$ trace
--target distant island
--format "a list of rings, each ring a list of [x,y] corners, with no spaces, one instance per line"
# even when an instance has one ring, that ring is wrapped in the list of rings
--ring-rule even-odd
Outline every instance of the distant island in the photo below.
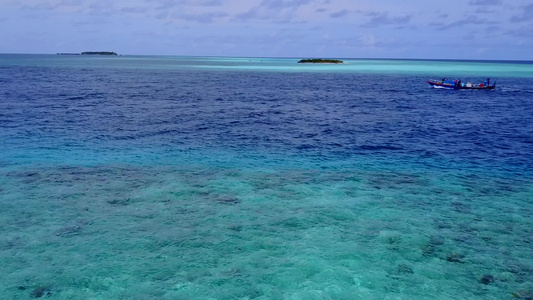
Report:
[[[107,51],[86,51],[88,52],[74,53],[57,53],[57,55],[116,55],[114,56],[119,55],[115,52]]]
[[[115,52],[105,51],[94,52],[88,51],[90,52],[82,52],[81,55],[119,55]]]
[[[302,59],[297,63],[327,63],[342,64],[343,62],[342,60],[330,59]]]

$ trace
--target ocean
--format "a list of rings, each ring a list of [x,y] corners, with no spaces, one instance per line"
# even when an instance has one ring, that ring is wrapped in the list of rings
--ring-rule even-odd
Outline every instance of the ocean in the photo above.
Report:
[[[363,299],[484,299],[533,299],[533,62],[344,59],[344,64],[297,64],[298,58],[244,58],[161,56],[80,56],[1,54],[0,59],[0,285],[1,299]],[[481,82],[490,77],[497,90],[444,90],[431,88],[425,80],[444,77]]]

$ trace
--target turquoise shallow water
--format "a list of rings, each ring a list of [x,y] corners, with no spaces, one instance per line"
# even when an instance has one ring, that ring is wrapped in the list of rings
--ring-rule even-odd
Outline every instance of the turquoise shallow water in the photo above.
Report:
[[[448,172],[418,172],[366,171],[357,169],[329,170],[306,168],[216,168],[212,166],[161,167],[102,165],[91,167],[46,167],[4,172],[2,183],[2,255],[4,295],[16,300],[26,294],[19,286],[32,290],[41,286],[49,288],[54,298],[133,299],[358,299],[501,299],[531,287],[531,182],[522,178],[498,178]],[[488,273],[496,281],[488,285],[479,282]]]
[[[349,60],[346,66],[300,66],[287,59],[148,57],[83,57],[0,55],[0,140],[0,289],[4,299],[243,299],[530,299],[533,294],[533,203],[532,144],[531,63],[430,62],[436,77],[448,71],[479,78],[491,70],[500,86],[495,92],[431,90],[424,81],[431,69],[427,62]]]
[[[127,56],[111,57],[89,56],[62,56],[40,55],[4,54],[0,56],[1,65],[53,67],[86,68],[113,68],[141,70],[181,70],[185,69],[194,70],[202,69],[215,70],[234,70],[282,72],[326,72],[343,73],[398,74],[434,76],[459,76],[482,77],[491,76],[495,78],[533,78],[533,62],[529,61],[461,61],[439,60],[364,59],[342,58],[344,64],[299,64],[295,63],[301,58],[264,58],[252,57],[248,58],[228,57],[200,57],[178,56]]]

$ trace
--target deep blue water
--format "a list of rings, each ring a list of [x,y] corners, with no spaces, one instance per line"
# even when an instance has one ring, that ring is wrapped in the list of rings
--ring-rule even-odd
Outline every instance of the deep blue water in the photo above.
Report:
[[[155,151],[162,148],[166,151],[186,150],[192,148],[215,149],[310,157],[342,158],[362,156],[383,159],[392,157],[414,163],[428,164],[443,168],[454,163],[523,172],[531,169],[532,129],[531,79],[499,79],[500,90],[492,91],[442,91],[428,88],[424,76],[369,74],[277,72],[162,70],[130,70],[106,68],[3,67],[2,112],[0,116],[2,135],[8,150],[27,147],[49,151],[108,148]]]
[[[497,62],[434,62],[434,75],[427,74],[427,61],[352,61],[345,66],[301,66],[288,59],[120,57],[83,57],[0,55],[0,224],[3,237],[0,243],[1,286],[8,300],[32,297],[37,289],[54,298],[137,299],[506,299],[531,297],[533,261],[532,231],[533,135],[533,67],[529,64]],[[485,75],[475,69],[499,74],[496,91],[454,91],[433,89],[424,81],[432,77],[463,76],[482,82]],[[472,64],[466,71],[461,64]]]

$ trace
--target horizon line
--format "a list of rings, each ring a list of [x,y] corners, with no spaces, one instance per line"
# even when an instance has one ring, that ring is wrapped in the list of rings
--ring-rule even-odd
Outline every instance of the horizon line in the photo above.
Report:
[[[455,58],[399,58],[397,57],[393,58],[389,57],[385,58],[381,57],[341,57],[319,56],[245,56],[223,55],[198,55],[176,54],[124,54],[113,51],[119,55],[113,55],[113,57],[122,56],[134,56],[179,57],[202,57],[235,58],[259,58],[282,59],[335,59],[358,60],[391,60],[424,61],[448,61],[481,62],[512,62],[533,63],[533,60],[513,59],[477,59]],[[25,53],[21,52],[17,53],[8,53],[0,52],[0,55],[53,55],[55,56],[63,54],[77,54],[81,55],[82,52],[67,52],[45,53]]]

